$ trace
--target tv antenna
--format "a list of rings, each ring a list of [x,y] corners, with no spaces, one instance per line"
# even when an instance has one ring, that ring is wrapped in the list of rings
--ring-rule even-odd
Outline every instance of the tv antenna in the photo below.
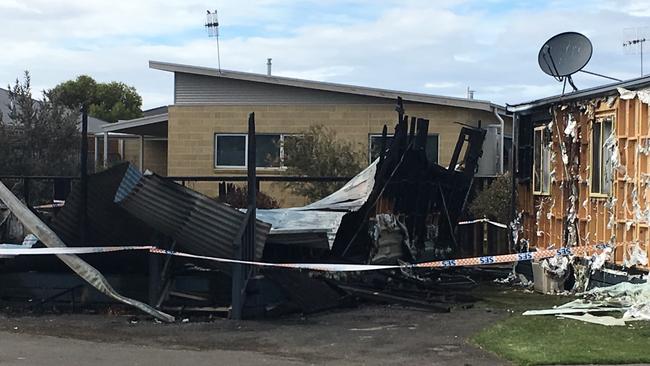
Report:
[[[219,37],[219,25],[217,13],[217,10],[211,13],[210,10],[207,10],[206,21],[205,26],[208,32],[208,36],[212,38],[216,38],[217,49],[218,67],[219,72],[221,72],[220,60]]]
[[[636,49],[637,45],[640,55],[640,71],[642,76],[644,75],[643,66],[643,45],[646,41],[647,27],[642,27],[638,28],[628,28],[624,29],[624,35],[625,39],[622,45],[625,49],[632,50]],[[631,51],[634,53],[636,51]]]
[[[539,52],[538,57],[538,63],[543,72],[553,77],[558,81],[564,83],[562,94],[564,94],[567,82],[572,87],[574,92],[578,90],[573,81],[572,75],[578,72],[581,72],[617,81],[622,80],[589,71],[583,69],[592,57],[593,49],[591,42],[586,36],[576,32],[565,32],[554,36],[544,43]]]

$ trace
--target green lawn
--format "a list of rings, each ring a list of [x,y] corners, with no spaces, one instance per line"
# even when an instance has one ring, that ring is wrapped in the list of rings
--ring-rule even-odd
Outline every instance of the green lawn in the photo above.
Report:
[[[481,331],[472,338],[472,342],[483,348],[520,365],[561,364],[592,364],[650,363],[650,322],[631,322],[625,327],[609,327],[549,316],[520,316],[524,310],[549,308],[553,305],[571,301],[573,298],[515,292],[509,289],[496,291],[492,296],[487,297],[483,307],[504,308],[513,310],[513,315],[498,323]]]

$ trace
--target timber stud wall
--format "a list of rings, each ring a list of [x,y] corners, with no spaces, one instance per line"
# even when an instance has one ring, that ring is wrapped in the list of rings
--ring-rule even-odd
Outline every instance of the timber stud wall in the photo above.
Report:
[[[380,134],[385,123],[391,134],[396,122],[396,114],[392,103],[381,104],[314,104],[292,105],[179,105],[169,106],[168,149],[168,176],[192,176],[245,174],[245,169],[214,169],[214,133],[245,133],[248,113],[256,112],[257,133],[299,133],[304,131],[311,125],[322,124],[335,130],[338,138],[355,143],[367,155],[369,134]],[[424,104],[408,104],[404,107],[409,115],[416,115],[430,120],[429,133],[439,133],[439,162],[444,165],[449,161],[461,127],[457,122],[476,125],[478,120],[482,120],[483,125],[497,123],[495,116],[489,112],[453,107]],[[305,200],[285,192],[282,185],[277,183],[263,183],[260,189],[277,199],[282,206],[303,205]],[[202,183],[195,183],[193,187],[212,197],[217,194],[216,184]],[[258,169],[258,174],[280,174],[281,171],[271,169]]]
[[[591,245],[613,241],[624,245],[617,247],[614,254],[615,263],[622,264],[626,254],[636,244],[647,253],[649,249],[648,217],[650,206],[650,169],[648,155],[650,149],[649,106],[635,99],[599,99],[578,105],[554,106],[555,114],[551,131],[552,139],[552,152],[555,156],[551,164],[551,170],[555,170],[555,179],[551,183],[551,194],[547,196],[533,195],[531,184],[523,184],[518,186],[518,208],[524,212],[524,232],[521,237],[528,240],[534,246],[544,248],[552,245],[556,247],[567,244],[567,224],[571,207],[571,191],[572,182],[567,176],[562,159],[561,142],[569,149],[571,144],[564,132],[570,112],[577,119],[578,142],[572,145],[578,148],[577,156],[578,164],[572,164],[572,154],[567,168],[577,173],[578,195],[575,199],[576,219],[578,231],[578,245]],[[593,120],[613,116],[613,126],[616,136],[621,169],[613,171],[611,198],[591,193],[591,143]]]

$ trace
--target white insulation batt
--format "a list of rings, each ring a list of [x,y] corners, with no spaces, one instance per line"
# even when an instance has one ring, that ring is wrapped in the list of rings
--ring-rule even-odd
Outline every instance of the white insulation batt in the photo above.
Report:
[[[618,87],[617,89],[620,95],[620,98],[626,100],[633,99],[637,96],[642,103],[650,104],[650,88],[642,89],[633,91]]]

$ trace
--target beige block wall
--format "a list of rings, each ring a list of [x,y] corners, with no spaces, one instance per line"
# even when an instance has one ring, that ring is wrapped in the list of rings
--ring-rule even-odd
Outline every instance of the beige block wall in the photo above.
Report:
[[[144,138],[144,170],[150,170],[160,175],[166,176],[168,172],[167,170],[168,160],[168,142],[164,140],[152,140]],[[138,138],[130,138],[128,139],[124,139],[124,155],[123,160],[131,162],[135,166],[139,168],[140,142]]]
[[[355,104],[343,105],[231,105],[169,106],[168,152],[168,174],[174,176],[236,175],[246,173],[244,169],[214,169],[214,133],[245,133],[247,129],[247,120],[249,112],[256,112],[256,129],[258,133],[301,133],[311,125],[323,124],[334,129],[337,133],[337,137],[357,144],[363,151],[367,153],[369,134],[381,134],[384,124],[388,125],[389,133],[393,132],[397,117],[393,104]],[[453,152],[461,126],[458,122],[475,126],[480,119],[484,125],[497,123],[495,116],[489,112],[453,107],[419,104],[405,104],[406,115],[430,119],[429,134],[439,133],[439,164],[447,165]],[[305,200],[290,193],[279,183],[263,183],[260,188],[264,192],[271,193],[284,207],[304,204]],[[213,196],[217,194],[217,183],[195,183],[193,187],[206,194]],[[258,169],[258,174],[281,174],[280,170],[266,169]]]

